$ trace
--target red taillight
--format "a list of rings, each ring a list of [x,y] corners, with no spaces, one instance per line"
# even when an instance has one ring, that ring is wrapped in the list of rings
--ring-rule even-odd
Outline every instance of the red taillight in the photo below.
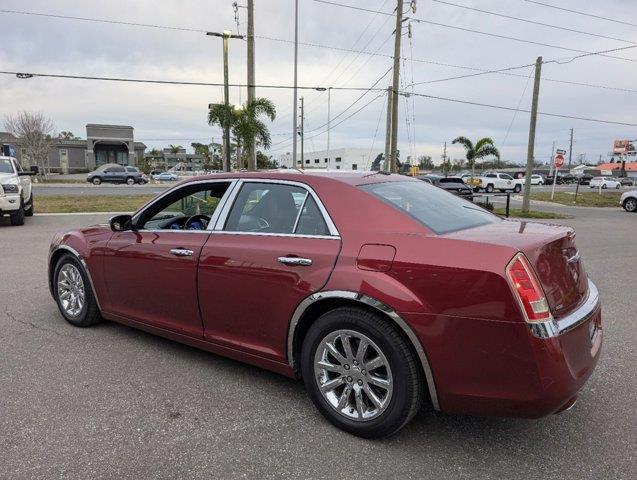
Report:
[[[523,308],[527,322],[541,322],[551,318],[550,310],[547,301],[534,273],[523,254],[517,254],[507,266],[506,272],[516,295]]]

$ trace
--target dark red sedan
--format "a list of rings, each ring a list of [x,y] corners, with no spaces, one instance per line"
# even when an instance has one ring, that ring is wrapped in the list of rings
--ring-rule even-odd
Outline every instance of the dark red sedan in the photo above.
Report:
[[[52,241],[49,262],[49,286],[63,316],[75,326],[86,327],[107,318],[295,378],[302,377],[313,401],[327,419],[344,430],[369,438],[392,435],[407,423],[425,401],[446,412],[538,418],[570,408],[597,363],[602,341],[601,312],[597,288],[586,276],[571,228],[503,219],[449,193],[418,180],[379,173],[268,173],[203,176],[178,184],[133,214],[114,217],[108,225],[98,225],[57,235]]]

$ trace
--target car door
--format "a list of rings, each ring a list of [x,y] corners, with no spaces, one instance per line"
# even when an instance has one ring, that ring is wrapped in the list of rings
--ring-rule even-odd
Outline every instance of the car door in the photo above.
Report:
[[[133,217],[134,230],[114,233],[106,247],[104,262],[104,271],[108,292],[108,305],[106,310],[110,313],[180,333],[201,338],[203,332],[197,297],[197,266],[202,248],[211,233],[206,227],[214,225],[221,204],[232,183],[227,181],[191,182],[168,192]],[[199,221],[203,215],[211,220],[208,225]],[[198,222],[196,229],[191,228]]]
[[[289,322],[298,304],[309,295],[319,290],[325,285],[334,266],[340,249],[340,236],[316,194],[308,187],[297,182],[240,181],[233,199],[226,204],[226,209],[202,250],[198,278],[200,306],[206,339],[224,346],[283,362],[286,357],[286,339]]]

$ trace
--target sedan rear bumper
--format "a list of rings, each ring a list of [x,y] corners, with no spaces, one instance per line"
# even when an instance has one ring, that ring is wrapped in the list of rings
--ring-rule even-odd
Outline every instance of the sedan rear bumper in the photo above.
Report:
[[[571,406],[596,366],[602,346],[601,306],[597,289],[591,281],[587,300],[572,313],[540,328],[530,327],[524,322],[502,322],[462,317],[431,316],[424,314],[408,314],[406,319],[416,331],[427,354],[435,382],[440,406],[443,411],[469,414],[537,418],[559,412]]]

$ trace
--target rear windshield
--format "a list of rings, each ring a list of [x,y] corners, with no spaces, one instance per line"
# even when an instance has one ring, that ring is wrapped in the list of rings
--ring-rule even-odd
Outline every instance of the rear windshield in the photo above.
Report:
[[[389,182],[364,185],[359,187],[417,220],[435,233],[440,234],[456,231],[493,223],[500,222],[500,218],[467,201],[441,189],[422,182]]]
[[[441,178],[440,181],[440,183],[463,184],[464,184],[463,180],[459,178]]]

